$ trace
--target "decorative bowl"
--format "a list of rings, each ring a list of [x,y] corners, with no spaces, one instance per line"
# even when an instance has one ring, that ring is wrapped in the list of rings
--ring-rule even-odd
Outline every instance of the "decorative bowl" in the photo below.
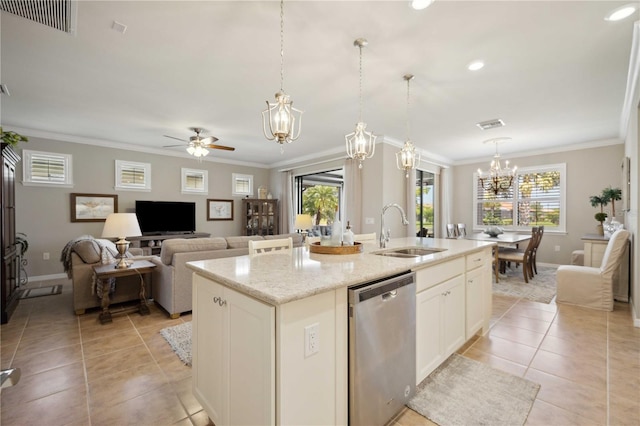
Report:
[[[498,235],[503,234],[503,230],[500,227],[496,226],[490,226],[483,232],[485,233],[491,237],[495,239]]]

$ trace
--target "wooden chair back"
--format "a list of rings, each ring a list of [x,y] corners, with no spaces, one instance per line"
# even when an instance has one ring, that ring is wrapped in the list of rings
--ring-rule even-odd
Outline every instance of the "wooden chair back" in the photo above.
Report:
[[[293,246],[293,241],[291,237],[282,239],[262,240],[249,240],[249,255],[252,256],[265,254],[284,253],[291,253]]]

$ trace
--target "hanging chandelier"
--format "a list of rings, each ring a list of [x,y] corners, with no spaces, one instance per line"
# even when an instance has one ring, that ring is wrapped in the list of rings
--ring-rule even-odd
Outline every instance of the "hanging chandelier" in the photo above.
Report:
[[[358,166],[361,170],[363,160],[373,157],[375,150],[375,143],[377,136],[370,132],[366,131],[366,124],[362,120],[363,101],[362,92],[363,71],[362,70],[362,48],[368,45],[368,41],[363,38],[359,38],[354,41],[354,46],[358,47],[360,60],[359,65],[359,119],[355,131],[349,134],[345,135],[346,147],[347,154],[349,158],[354,159],[358,161]]]
[[[483,141],[483,143],[493,143],[495,146],[495,153],[489,169],[486,173],[479,169],[478,170],[478,181],[483,190],[493,192],[496,196],[501,192],[505,192],[511,188],[518,167],[509,168],[509,161],[505,160],[505,166],[503,169],[502,167],[498,150],[498,143],[509,141],[512,139],[508,137],[504,137],[502,138],[496,138]]]
[[[280,89],[275,95],[275,102],[271,103],[267,100],[267,109],[262,111],[263,121],[263,130],[265,137],[269,140],[275,140],[278,144],[290,143],[298,139],[301,131],[301,122],[303,111],[297,109],[292,106],[293,102],[283,89],[284,73],[284,0],[280,1]]]
[[[409,117],[410,103],[410,82],[415,76],[411,74],[407,74],[402,77],[407,83],[407,118],[406,122],[407,132],[407,139],[402,149],[396,153],[396,160],[398,169],[405,171],[405,177],[408,178],[410,170],[415,169],[420,162],[420,154],[411,141],[410,134],[410,121]]]

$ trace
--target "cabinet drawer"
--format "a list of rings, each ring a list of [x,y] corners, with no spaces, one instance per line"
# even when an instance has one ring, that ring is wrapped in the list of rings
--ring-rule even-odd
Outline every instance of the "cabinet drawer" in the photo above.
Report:
[[[465,259],[461,257],[456,259],[432,266],[428,266],[425,268],[416,271],[416,292],[418,293],[426,289],[463,273],[465,266]]]
[[[468,271],[482,266],[489,261],[489,252],[485,250],[479,252],[473,253],[466,256],[466,270]]]

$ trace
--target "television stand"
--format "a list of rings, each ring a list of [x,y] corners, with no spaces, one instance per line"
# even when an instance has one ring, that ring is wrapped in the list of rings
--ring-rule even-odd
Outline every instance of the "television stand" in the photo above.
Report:
[[[130,247],[135,248],[141,248],[143,251],[143,255],[158,255],[160,254],[162,242],[167,239],[184,238],[206,238],[210,237],[210,233],[202,233],[197,232],[193,233],[170,233],[155,235],[148,235],[136,237],[129,237],[126,239],[130,241]]]

